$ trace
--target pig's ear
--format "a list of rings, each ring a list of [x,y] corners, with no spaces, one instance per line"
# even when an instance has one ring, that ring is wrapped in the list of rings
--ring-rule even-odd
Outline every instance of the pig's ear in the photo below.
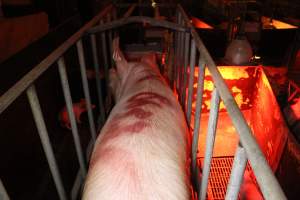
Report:
[[[128,63],[124,55],[119,46],[119,37],[115,37],[113,41],[113,60],[115,61],[118,74],[120,74],[119,75],[121,79],[123,74],[124,75],[128,67]]]

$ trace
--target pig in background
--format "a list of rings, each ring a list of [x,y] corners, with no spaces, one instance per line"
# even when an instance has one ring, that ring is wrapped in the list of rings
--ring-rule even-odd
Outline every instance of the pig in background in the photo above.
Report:
[[[141,62],[128,62],[119,48],[118,39],[115,39],[113,43],[114,53],[113,58],[116,63],[116,69],[110,69],[110,85],[116,103],[95,144],[94,150],[91,158],[89,170],[84,189],[83,195],[83,199],[120,200],[190,200],[189,177],[188,173],[189,169],[188,159],[189,153],[189,139],[187,126],[184,115],[178,102],[170,88],[163,79],[155,62],[155,55],[151,54],[142,57]]]

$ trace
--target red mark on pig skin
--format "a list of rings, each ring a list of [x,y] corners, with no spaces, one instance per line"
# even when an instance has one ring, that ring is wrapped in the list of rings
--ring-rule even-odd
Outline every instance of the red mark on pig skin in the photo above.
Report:
[[[126,107],[131,108],[138,107],[138,106],[150,104],[154,105],[158,107],[162,107],[162,105],[170,105],[170,101],[165,97],[162,96],[162,95],[152,92],[141,92],[131,97],[128,101],[128,106]]]
[[[123,132],[132,133],[139,133],[147,127],[149,126],[149,124],[145,122],[141,121],[139,121],[133,124],[124,126],[123,128]]]
[[[140,83],[144,81],[151,80],[160,80],[160,79],[157,75],[151,74],[152,75],[148,75],[141,78],[137,80],[137,83]]]
[[[150,117],[151,115],[152,117],[152,112],[148,111],[143,110],[145,109],[138,108],[134,108],[130,110],[123,115],[128,116],[132,115],[139,119],[146,119]]]

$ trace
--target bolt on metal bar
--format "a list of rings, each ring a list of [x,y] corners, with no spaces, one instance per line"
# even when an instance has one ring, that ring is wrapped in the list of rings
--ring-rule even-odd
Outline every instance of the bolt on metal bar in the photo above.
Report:
[[[234,159],[231,173],[229,182],[227,188],[225,199],[228,200],[234,200],[238,199],[238,196],[240,188],[242,183],[247,162],[247,158],[246,153],[244,148],[239,145],[237,148]]]
[[[258,183],[265,199],[269,200],[274,199],[286,199],[285,195],[266,159],[255,139],[250,128],[247,123],[237,104],[215,64],[208,51],[199,36],[196,30],[191,23],[187,15],[183,9],[179,4],[178,8],[191,31],[192,36],[196,43],[198,49],[205,59],[214,83],[217,88],[226,108],[229,115],[239,135],[241,144],[245,149],[252,168]]]
[[[182,92],[183,93],[182,98],[183,106],[185,112],[186,110],[186,90],[187,82],[188,66],[188,61],[190,45],[190,35],[189,33],[185,33],[185,45],[184,49],[185,47],[184,64],[184,72]]]
[[[76,151],[80,167],[82,177],[86,177],[86,168],[82,149],[78,132],[78,130],[77,126],[73,109],[72,100],[70,92],[70,89],[67,76],[65,62],[63,57],[61,57],[57,62],[63,91],[64,96],[67,109],[68,115],[70,122]]]
[[[9,196],[3,184],[1,178],[0,180],[0,200],[10,200]],[[1,4],[1,0],[0,2]]]
[[[190,61],[190,66],[188,88],[188,99],[187,110],[186,115],[188,124],[190,125],[191,121],[192,102],[193,98],[193,93],[194,77],[195,67],[196,51],[196,47],[195,42],[192,38],[191,42],[191,46]],[[199,65],[199,69],[200,71],[200,67]]]
[[[81,74],[83,87],[85,99],[86,101],[86,105],[88,113],[88,117],[90,128],[92,138],[94,141],[95,143],[96,139],[96,132],[94,119],[92,109],[92,107],[90,95],[88,82],[86,72],[86,67],[84,53],[82,42],[82,40],[79,40],[76,44],[80,67]]]
[[[104,76],[106,84],[106,88],[108,88],[108,77],[109,75],[108,71],[109,67],[108,64],[108,56],[107,49],[106,40],[106,36],[105,32],[101,32],[101,41],[102,49],[104,64]],[[103,24],[104,23],[102,19],[100,22],[100,24]]]
[[[105,113],[103,101],[103,97],[100,76],[99,64],[98,57],[98,52],[96,42],[96,38],[95,34],[91,34],[90,38],[91,42],[93,58],[93,60],[96,76],[96,82],[97,92],[99,104],[99,108],[101,123],[103,124],[105,121]]]
[[[196,108],[194,120],[194,127],[192,143],[192,174],[197,177],[198,177],[197,158],[198,145],[199,135],[200,123],[202,107],[202,99],[204,87],[204,86],[205,66],[204,61],[200,56],[198,64],[198,76],[197,87],[196,104]],[[198,187],[198,179],[196,179],[194,184]]]
[[[54,154],[50,141],[45,123],[38,98],[35,87],[36,86],[32,85],[26,90],[26,92],[28,99],[33,115],[36,126],[40,137],[41,141],[49,166],[59,197],[61,200],[65,200],[67,199],[65,191],[59,171],[55,158]]]
[[[209,175],[210,171],[211,161],[213,153],[213,149],[215,140],[217,126],[218,120],[220,101],[220,97],[216,88],[215,87],[212,93],[211,106],[209,116],[208,127],[206,139],[206,145],[204,161],[203,167],[203,171],[201,184],[200,195],[199,194],[200,200],[205,200],[207,191]]]

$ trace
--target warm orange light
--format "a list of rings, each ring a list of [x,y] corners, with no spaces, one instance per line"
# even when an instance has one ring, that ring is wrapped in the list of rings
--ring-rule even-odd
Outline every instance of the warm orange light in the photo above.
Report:
[[[272,19],[271,23],[270,20],[270,18],[268,17],[262,16],[261,20],[263,24],[264,27],[267,27],[271,25],[275,27],[277,29],[295,29],[298,27],[278,20]]]
[[[294,102],[294,104],[290,106],[293,112],[293,113],[297,119],[300,119],[300,98],[296,98],[298,99],[294,99],[295,104]]]
[[[201,20],[195,17],[190,18],[192,19],[192,22],[195,27],[201,29],[213,29],[213,27]]]

